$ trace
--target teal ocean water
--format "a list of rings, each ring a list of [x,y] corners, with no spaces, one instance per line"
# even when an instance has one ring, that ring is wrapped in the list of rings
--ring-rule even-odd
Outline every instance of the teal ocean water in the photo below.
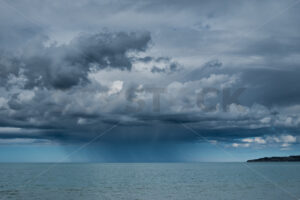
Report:
[[[0,164],[0,199],[45,200],[83,200],[106,199],[147,200],[174,199],[183,200],[206,199],[210,200],[227,199],[247,200],[254,199],[275,200],[300,199],[300,163],[165,163],[123,164],[59,164],[55,165],[51,164]]]

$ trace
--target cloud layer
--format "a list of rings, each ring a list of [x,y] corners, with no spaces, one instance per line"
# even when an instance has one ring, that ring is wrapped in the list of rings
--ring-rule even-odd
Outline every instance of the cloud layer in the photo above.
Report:
[[[0,43],[0,143],[73,143],[80,143],[88,141],[114,124],[118,124],[118,128],[101,138],[105,143],[129,143],[142,144],[154,141],[162,143],[204,142],[199,135],[192,135],[179,124],[184,123],[207,139],[231,148],[277,146],[282,149],[291,148],[299,143],[300,107],[299,80],[300,71],[299,48],[299,15],[297,15],[297,5],[290,7],[295,2],[254,1],[248,2],[190,1],[183,3],[179,1],[130,1],[115,2],[97,1],[67,2],[49,1],[42,5],[36,1],[12,2],[1,8],[1,26]],[[288,12],[280,12],[289,7]],[[11,24],[6,21],[11,18]]]

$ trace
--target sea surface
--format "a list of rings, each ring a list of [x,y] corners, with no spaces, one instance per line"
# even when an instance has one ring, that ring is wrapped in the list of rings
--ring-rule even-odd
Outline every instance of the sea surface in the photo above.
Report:
[[[191,199],[212,200],[227,199],[246,200],[250,199],[277,200],[300,199],[300,163],[149,163],[92,164],[82,164],[0,164],[0,199],[43,200],[92,200],[113,199],[136,200],[156,200],[169,199],[182,200]]]

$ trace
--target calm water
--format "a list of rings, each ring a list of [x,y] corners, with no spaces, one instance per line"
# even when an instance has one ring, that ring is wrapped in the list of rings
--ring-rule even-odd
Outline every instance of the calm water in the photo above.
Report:
[[[194,164],[190,163],[174,164],[157,164],[59,164],[55,166],[52,164],[0,164],[0,199],[45,200],[66,200],[115,199],[142,200],[179,199],[177,200],[194,199],[207,199],[216,200],[235,199],[239,200],[256,199],[268,199],[272,200],[293,199],[300,199],[300,163],[251,163],[246,165],[245,163],[202,163]],[[46,173],[40,174],[49,168],[50,168]]]

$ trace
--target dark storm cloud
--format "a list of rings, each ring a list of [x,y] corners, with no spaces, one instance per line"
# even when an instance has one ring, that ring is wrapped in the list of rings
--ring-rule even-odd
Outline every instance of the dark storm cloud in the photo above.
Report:
[[[168,65],[163,68],[160,68],[156,66],[153,66],[151,70],[152,73],[171,73],[179,70],[180,68],[179,64],[174,62],[170,62],[172,63],[166,64]]]
[[[124,33],[126,32],[110,33],[100,33],[92,35],[84,35],[76,38],[71,41],[70,44],[56,46],[55,44],[48,47],[44,47],[41,41],[25,49],[21,56],[14,56],[7,53],[1,54],[0,72],[1,80],[1,84],[5,85],[11,75],[19,77],[23,75],[26,80],[25,88],[32,88],[35,86],[60,89],[67,89],[75,85],[82,83],[87,82],[87,74],[92,70],[102,69],[107,68],[125,70],[130,70],[132,66],[132,58],[128,57],[128,53],[145,51],[151,38],[149,33]]]
[[[157,57],[157,58],[149,56],[145,56],[147,57],[136,58],[136,61],[140,61],[146,63],[148,63],[152,61],[153,62],[159,62],[157,63],[162,62],[168,62],[172,60],[168,57]]]
[[[171,73],[180,70],[181,67],[179,63],[175,61],[168,57],[161,57],[163,56],[157,57],[146,56],[144,57],[137,58],[136,57],[135,62],[141,62],[147,64],[153,65],[151,69],[151,72],[154,73]]]

